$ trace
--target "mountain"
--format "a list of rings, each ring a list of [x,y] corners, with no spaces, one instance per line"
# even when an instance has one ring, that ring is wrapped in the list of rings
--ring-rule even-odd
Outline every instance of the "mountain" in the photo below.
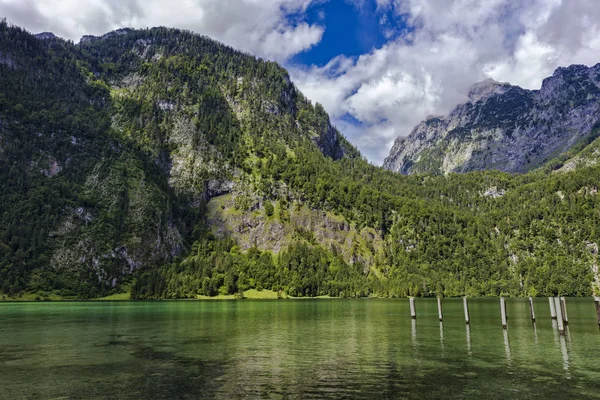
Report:
[[[487,169],[494,169],[509,172],[525,172],[538,167],[591,135],[595,135],[600,125],[600,64],[590,68],[579,65],[557,69],[552,76],[544,80],[541,89],[533,91],[491,80],[484,81],[472,87],[468,102],[458,105],[447,117],[432,117],[422,122],[405,138],[398,138],[384,164],[384,168],[405,174],[426,172],[439,173],[463,172]]]
[[[196,298],[204,296],[242,296],[253,291],[264,296],[317,296],[350,297],[383,296],[588,295],[600,289],[598,246],[600,242],[600,199],[597,195],[600,167],[595,160],[597,143],[588,138],[542,167],[523,175],[484,170],[465,174],[404,176],[370,165],[331,123],[323,107],[304,98],[281,66],[237,51],[210,39],[181,30],[162,28],[141,30],[121,29],[99,37],[88,36],[77,45],[47,33],[36,36],[4,22],[0,23],[0,299],[93,298],[127,292],[133,299]],[[484,84],[478,91],[483,99],[506,89]]]
[[[116,286],[124,273],[131,273],[142,265],[164,263],[182,254],[206,202],[212,196],[231,191],[253,166],[258,154],[266,157],[266,149],[273,149],[281,157],[297,148],[317,149],[333,159],[358,156],[358,152],[339,134],[320,105],[313,107],[292,84],[286,71],[277,65],[237,52],[210,39],[180,31],[159,28],[143,31],[123,29],[98,37],[86,36],[78,46],[46,33],[35,36],[2,23],[0,47],[1,88],[0,147],[2,171],[2,224],[6,244],[1,279],[4,292],[18,292],[33,280],[43,286],[64,288],[66,293],[81,292],[81,281],[93,280],[90,295],[106,286]]]

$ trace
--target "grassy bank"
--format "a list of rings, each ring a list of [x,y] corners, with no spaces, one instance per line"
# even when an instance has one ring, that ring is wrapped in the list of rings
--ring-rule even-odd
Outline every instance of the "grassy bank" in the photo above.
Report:
[[[128,292],[124,293],[119,293],[108,296],[101,298],[96,299],[94,300],[103,301],[115,301],[130,300],[130,294],[131,293]]]

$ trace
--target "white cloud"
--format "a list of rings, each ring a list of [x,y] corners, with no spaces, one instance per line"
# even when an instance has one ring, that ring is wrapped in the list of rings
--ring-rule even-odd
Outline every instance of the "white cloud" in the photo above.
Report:
[[[545,43],[539,41],[535,33],[528,32],[519,38],[513,56],[504,61],[497,62],[489,66],[486,70],[487,74],[494,79],[499,80],[506,81],[519,86],[531,88],[540,88],[543,79],[550,74],[549,70],[551,65],[556,65],[556,50],[551,46]]]
[[[85,34],[99,35],[121,27],[145,28],[155,26],[165,26],[182,28],[206,35],[239,49],[261,56],[282,61],[317,44],[321,39],[324,28],[317,24],[309,25],[301,19],[308,6],[315,0],[182,0],[177,2],[158,0],[0,0],[0,15],[7,17],[10,22],[23,26],[34,32],[51,31],[60,36],[76,41]]]
[[[532,0],[525,2],[514,0],[377,0],[379,12],[392,12],[405,16],[412,29],[410,33],[358,58],[352,59],[341,57],[323,68],[292,67],[292,76],[300,88],[311,98],[322,103],[339,127],[361,150],[372,162],[381,163],[396,136],[407,136],[414,126],[430,114],[446,114],[459,102],[466,100],[469,88],[474,83],[490,77],[500,81],[506,81],[532,89],[539,88],[543,79],[551,74],[557,67],[580,63],[590,65],[600,62],[600,8],[595,0]],[[347,123],[346,113],[361,122],[359,126]]]
[[[358,57],[337,56],[324,67],[294,66],[290,68],[293,79],[308,97],[323,104],[341,130],[372,162],[381,163],[396,136],[406,136],[415,125],[429,114],[446,114],[459,102],[466,100],[469,86],[488,77],[534,89],[539,88],[543,78],[550,75],[556,67],[579,63],[590,65],[600,62],[600,8],[594,0],[346,0],[360,13],[367,1],[376,1],[377,11],[373,16],[387,38],[393,38],[380,48]],[[308,6],[334,0],[180,0],[175,3],[162,0],[0,0],[0,15],[34,32],[47,31],[75,40],[84,34],[100,34],[125,26],[140,28],[162,25],[187,29],[210,36],[236,48],[283,62],[320,42],[326,21],[324,14],[313,24],[305,22]],[[410,29],[404,31],[397,21],[407,21]]]

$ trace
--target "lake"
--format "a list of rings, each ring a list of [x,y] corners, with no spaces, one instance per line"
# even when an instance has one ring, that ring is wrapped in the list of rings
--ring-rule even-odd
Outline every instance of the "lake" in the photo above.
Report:
[[[465,325],[461,299],[444,300],[444,323],[439,324],[436,299],[416,299],[417,321],[411,320],[408,299],[236,301],[84,302],[28,303],[0,303],[0,399],[297,399],[317,398],[334,399],[375,399],[470,398],[475,399],[600,398],[600,335],[593,299],[567,299],[569,323],[565,336],[560,336],[551,319],[547,298],[540,298],[535,301],[537,324],[531,324],[527,299],[507,299],[508,331],[501,329],[499,299],[470,299],[471,327]]]

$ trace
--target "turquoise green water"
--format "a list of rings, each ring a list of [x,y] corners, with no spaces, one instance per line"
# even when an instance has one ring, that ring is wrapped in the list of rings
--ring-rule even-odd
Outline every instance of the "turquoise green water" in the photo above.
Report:
[[[460,299],[444,302],[445,321],[442,326],[438,321],[436,300],[416,300],[418,320],[410,320],[408,300],[399,300],[294,300],[269,301],[0,303],[0,399],[302,399],[310,398],[357,399],[485,398],[490,399],[569,398],[577,399],[600,398],[600,335],[592,299],[567,299],[569,324],[565,338],[559,335],[550,318],[547,298],[536,300],[537,325],[532,325],[526,300],[508,299],[509,328],[505,332],[501,326],[498,299],[470,300],[471,326],[465,326]]]

